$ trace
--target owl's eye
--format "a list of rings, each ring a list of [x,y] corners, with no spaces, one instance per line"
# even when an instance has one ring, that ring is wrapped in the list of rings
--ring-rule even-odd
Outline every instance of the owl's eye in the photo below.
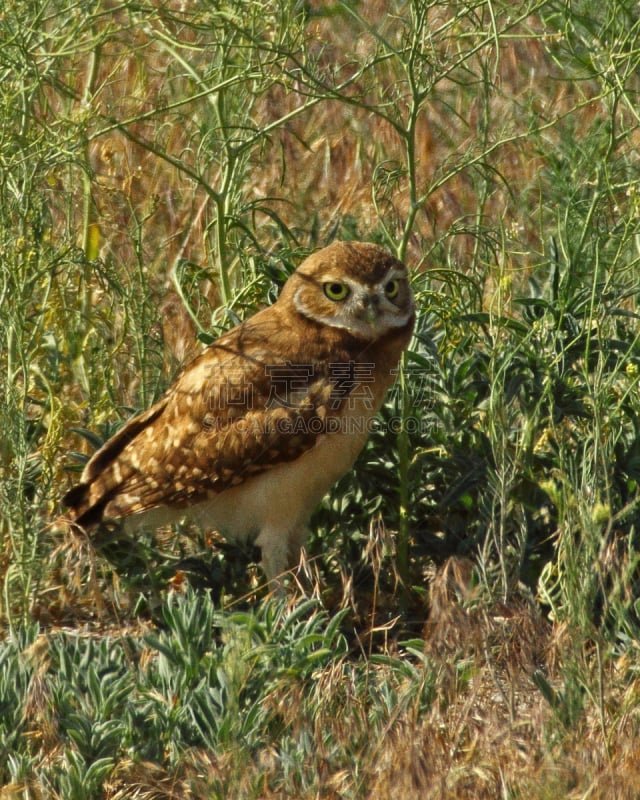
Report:
[[[399,291],[400,285],[399,281],[396,279],[390,279],[386,284],[384,288],[386,297],[392,299],[396,297]]]
[[[349,293],[349,286],[340,282],[335,281],[324,283],[323,288],[325,294],[331,301],[340,301],[345,299]]]

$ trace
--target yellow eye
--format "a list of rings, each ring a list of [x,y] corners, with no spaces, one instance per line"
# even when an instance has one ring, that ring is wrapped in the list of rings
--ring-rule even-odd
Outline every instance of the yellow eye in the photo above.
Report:
[[[399,291],[400,285],[399,281],[396,279],[390,279],[386,284],[384,288],[387,298],[392,299],[396,297]]]
[[[326,296],[333,301],[340,301],[345,299],[349,294],[349,287],[342,283],[335,281],[333,282],[328,282],[323,284],[323,289]]]

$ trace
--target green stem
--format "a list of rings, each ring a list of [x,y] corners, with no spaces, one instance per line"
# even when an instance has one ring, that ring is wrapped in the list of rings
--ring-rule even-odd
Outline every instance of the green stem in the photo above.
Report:
[[[91,177],[88,167],[90,161],[89,144],[90,138],[86,137],[84,143],[84,162],[87,166],[83,172],[83,214],[82,249],[85,255],[84,262],[82,298],[81,303],[81,319],[86,322],[89,318],[91,305],[91,273],[92,269],[89,256],[91,244],[93,217],[93,207],[91,191]],[[81,102],[83,108],[88,109],[91,104],[97,79],[101,49],[101,44],[97,43],[91,53],[87,78]]]
[[[398,469],[399,503],[399,517],[396,555],[398,573],[402,582],[400,597],[401,606],[404,610],[408,606],[409,586],[410,581],[409,570],[409,542],[410,538],[409,521],[409,483],[410,449],[408,430],[408,421],[410,410],[410,399],[406,381],[406,353],[401,363],[399,376],[400,396],[401,429],[398,435]]]

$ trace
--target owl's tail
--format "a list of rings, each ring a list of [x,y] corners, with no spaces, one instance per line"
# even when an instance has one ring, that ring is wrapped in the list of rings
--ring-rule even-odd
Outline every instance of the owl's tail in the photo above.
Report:
[[[71,510],[74,523],[86,529],[96,526],[103,521],[105,508],[119,493],[125,481],[131,477],[131,469],[126,467],[119,458],[123,450],[162,413],[166,405],[166,400],[162,400],[145,412],[131,419],[94,454],[85,467],[80,482],[63,496],[62,501]]]
[[[103,494],[101,498],[96,502],[91,500],[92,491],[91,493],[92,484],[83,482],[75,486],[63,496],[62,501],[72,512],[73,522],[84,529],[88,529],[102,522],[104,509],[113,494]]]

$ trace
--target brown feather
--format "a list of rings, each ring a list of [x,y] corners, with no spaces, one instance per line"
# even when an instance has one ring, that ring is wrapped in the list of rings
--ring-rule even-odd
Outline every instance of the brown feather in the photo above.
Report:
[[[292,505],[290,526],[299,527],[328,486],[349,466],[366,440],[366,434],[344,430],[344,424],[374,416],[394,378],[394,370],[412,332],[414,321],[413,303],[403,264],[375,245],[337,243],[309,257],[287,281],[276,303],[224,334],[188,365],[162,399],[150,409],[126,423],[89,461],[78,484],[63,497],[78,524],[88,529],[104,520],[120,518],[159,508],[176,509],[214,501],[218,496],[234,497],[244,484],[262,502],[257,479],[287,464],[303,463],[310,489],[302,484],[286,502]],[[326,297],[323,288],[328,280],[339,282],[344,277],[365,298],[376,295],[376,306],[384,305],[389,325],[379,334],[374,323],[355,306],[349,312]],[[396,306],[385,298],[382,288],[389,274],[401,276],[402,291]],[[260,526],[260,505],[251,498],[251,512],[243,525]],[[267,531],[259,537],[277,549],[271,565],[281,566],[280,546]],[[236,513],[218,506],[218,518],[228,522]],[[268,510],[286,516],[286,506],[279,512],[277,496]],[[321,474],[313,475],[314,452]],[[285,539],[295,532],[283,530]],[[330,447],[336,446],[334,460]]]

